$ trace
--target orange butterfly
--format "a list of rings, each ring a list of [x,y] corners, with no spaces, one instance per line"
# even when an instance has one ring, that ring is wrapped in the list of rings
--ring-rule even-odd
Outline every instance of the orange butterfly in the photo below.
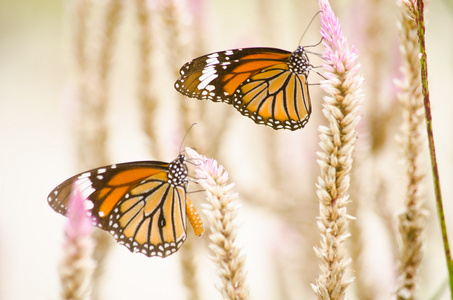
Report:
[[[303,47],[299,46],[294,52],[272,48],[252,48],[236,49],[208,54],[197,58],[183,65],[180,71],[180,77],[175,84],[176,90],[189,97],[218,102],[224,102],[232,105],[242,114],[252,119],[255,123],[267,125],[275,129],[283,129],[296,130],[304,127],[308,121],[311,113],[311,105],[308,86],[308,79],[309,71],[313,68]]]
[[[142,253],[150,257],[154,256],[165,257],[174,253],[181,247],[186,238],[186,215],[197,236],[201,235],[204,231],[202,220],[187,195],[188,179],[188,172],[185,155],[179,155],[176,159],[169,163],[157,161],[145,161],[124,163],[98,168],[73,176],[55,188],[48,196],[49,205],[57,212],[66,215],[68,208],[68,202],[74,182],[82,190],[89,194],[86,200],[89,207],[89,214],[92,218],[95,225],[109,232],[121,244],[125,245],[130,251]]]

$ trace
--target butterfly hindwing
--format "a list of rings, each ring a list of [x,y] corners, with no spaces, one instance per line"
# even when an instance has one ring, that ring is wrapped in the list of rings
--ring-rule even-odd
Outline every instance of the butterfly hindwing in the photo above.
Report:
[[[268,125],[276,129],[284,128],[293,130],[304,127],[309,117],[311,110],[308,87],[305,76],[297,76],[283,68],[279,69],[275,68],[268,68],[255,75],[241,85],[239,89],[234,95],[234,106],[240,113],[253,119],[256,123]]]
[[[186,228],[185,207],[186,191],[184,186],[178,186],[174,187],[167,182],[167,174],[162,172],[148,176],[136,185],[125,194],[112,211],[109,218],[109,230],[114,236],[120,244],[124,244],[128,248],[137,252],[141,252],[149,256],[154,256],[156,255],[165,256],[174,252],[180,247],[185,240],[186,236]]]

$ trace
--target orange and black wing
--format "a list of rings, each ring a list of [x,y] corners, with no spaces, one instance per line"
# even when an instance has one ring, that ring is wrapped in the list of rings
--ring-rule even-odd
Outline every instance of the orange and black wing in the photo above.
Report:
[[[118,242],[124,245],[132,252],[139,252],[149,256],[156,256],[165,257],[177,251],[186,239],[186,216],[188,216],[196,234],[199,235],[204,231],[201,219],[187,196],[187,169],[184,155],[180,156],[170,163],[154,161],[147,161],[118,164],[95,169],[77,175],[67,180],[54,189],[48,196],[48,202],[53,209],[61,214],[66,215],[69,204],[68,200],[74,183],[79,187],[86,198],[87,207],[95,225],[111,233]]]
[[[264,124],[276,129],[283,129],[296,130],[305,126],[311,113],[311,105],[307,79],[311,66],[303,47],[299,47],[296,51],[292,52],[273,48],[247,48],[230,50],[208,54],[195,59],[183,65],[180,71],[180,77],[175,84],[175,88],[181,93],[189,97],[218,102],[224,102],[232,105],[242,114],[250,118],[259,124]]]

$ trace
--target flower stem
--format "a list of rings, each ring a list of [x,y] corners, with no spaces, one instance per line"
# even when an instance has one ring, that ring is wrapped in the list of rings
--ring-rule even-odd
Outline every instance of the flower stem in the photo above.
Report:
[[[425,44],[424,4],[423,0],[417,0],[417,16],[418,32],[420,51],[421,76],[422,86],[422,92],[424,101],[427,133],[430,153],[434,185],[434,189],[439,220],[441,228],[443,241],[449,276],[451,299],[453,299],[453,263],[451,256],[444,213],[443,206],[437,162],[435,148],[432,124],[431,106],[429,97],[427,63],[427,58]]]

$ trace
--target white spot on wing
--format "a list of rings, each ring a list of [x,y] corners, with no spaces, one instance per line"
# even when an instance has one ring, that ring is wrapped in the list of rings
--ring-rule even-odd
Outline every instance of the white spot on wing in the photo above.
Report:
[[[84,172],[86,173],[81,173],[83,174],[79,175],[78,179],[83,179],[88,177],[92,174],[89,172]]]
[[[208,58],[217,58],[219,56],[218,53],[213,53],[209,55],[208,54]]]
[[[198,80],[203,81],[209,77],[216,74],[216,71],[214,66],[208,66],[203,69],[202,72],[203,75],[198,78],[200,79]]]
[[[93,202],[89,201],[85,201],[85,206],[87,210],[91,210],[94,206]]]
[[[210,75],[204,78],[203,78],[206,74],[200,77],[201,82],[198,84],[197,89],[202,90],[206,88],[212,81],[218,77],[218,75],[214,73],[215,74],[209,74]]]
[[[219,60],[216,58],[209,58],[206,60],[206,64],[209,66],[211,65],[215,65],[219,64]]]

